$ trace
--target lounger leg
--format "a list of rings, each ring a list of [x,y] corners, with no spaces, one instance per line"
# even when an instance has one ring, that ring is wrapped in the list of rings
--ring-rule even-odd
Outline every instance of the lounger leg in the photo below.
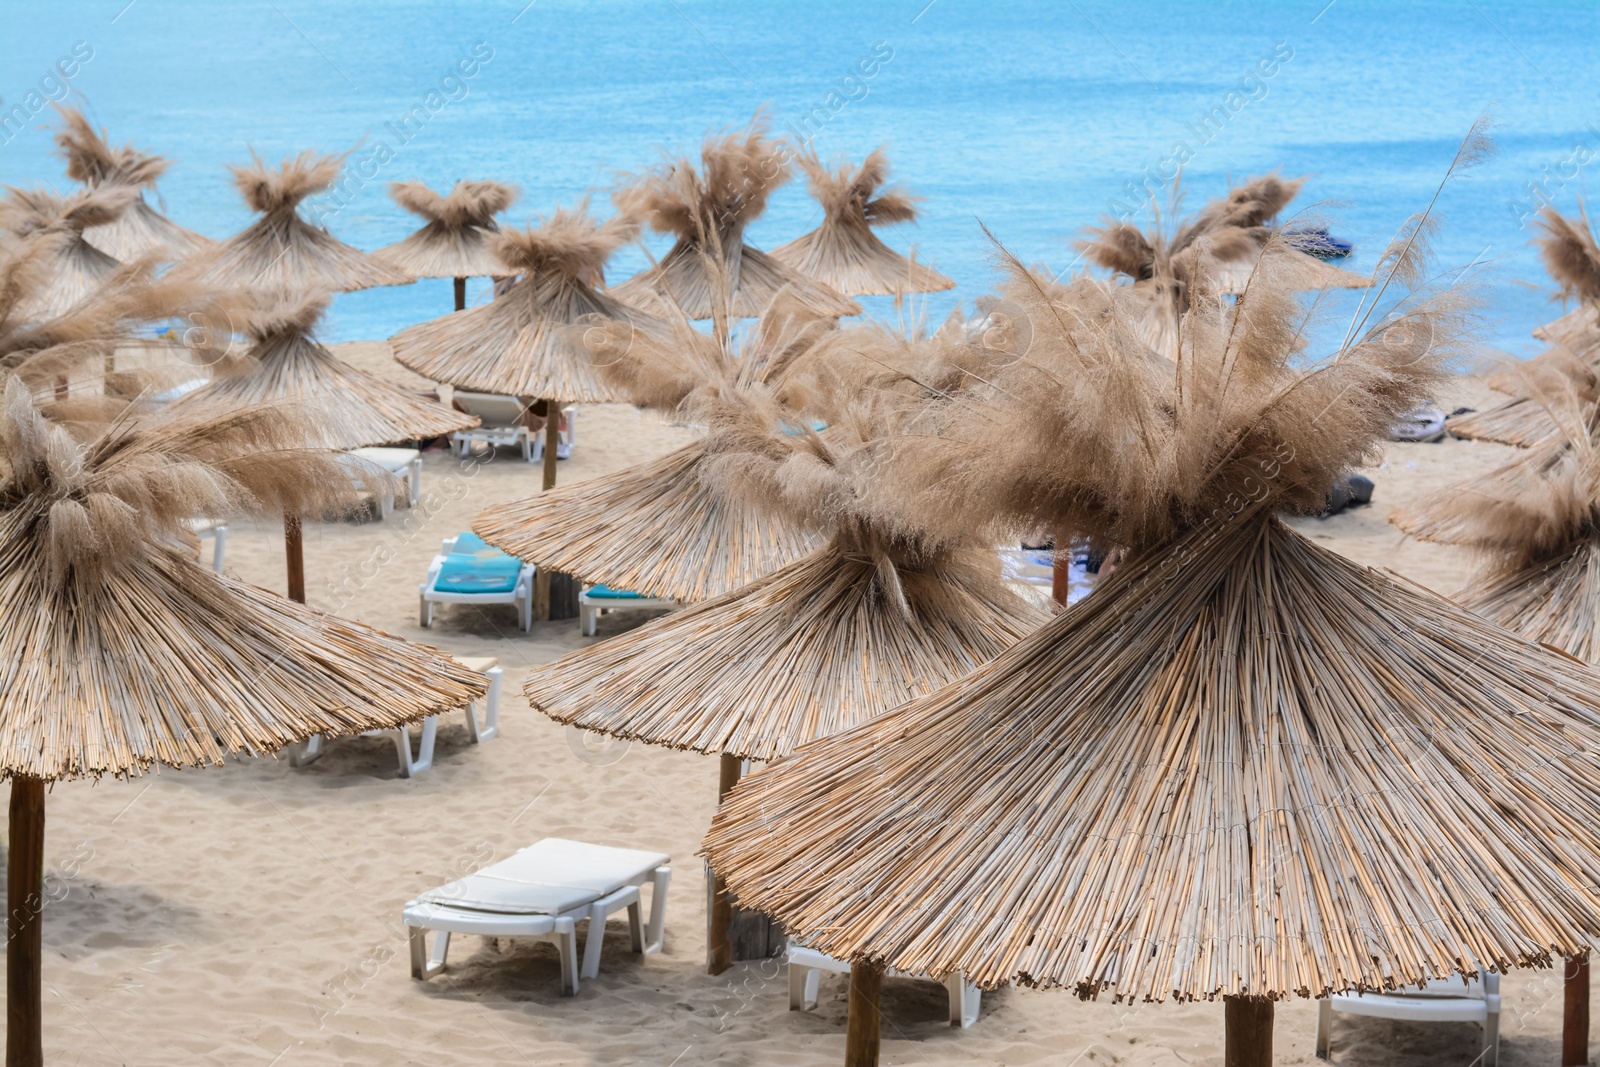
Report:
[[[583,636],[590,637],[595,636],[597,632],[597,623],[599,612],[599,608],[589,605],[582,605],[581,610],[582,619],[581,630]]]
[[[411,777],[428,769],[433,762],[437,725],[437,716],[430,716],[423,721],[417,756],[413,759],[410,752],[409,728],[402,727],[397,732],[397,741],[401,750],[401,773],[403,777]]]
[[[433,614],[432,603],[425,597],[420,597],[419,624],[422,628],[430,628]]]
[[[1333,1010],[1331,999],[1325,997],[1318,1004],[1318,1018],[1315,1045],[1315,1054],[1319,1059],[1330,1059],[1330,1041]]]
[[[788,965],[789,997],[789,1011],[804,1011],[807,1007],[805,989],[810,969],[797,964],[791,961]]]
[[[1484,1026],[1484,1043],[1485,1047],[1481,1063],[1486,1067],[1497,1067],[1499,1038],[1499,1012],[1495,1011],[1487,1014]]]
[[[606,924],[606,915],[602,908],[595,906],[590,909],[588,930],[586,936],[581,976],[586,979],[595,979],[598,974]]]
[[[304,767],[316,761],[323,753],[323,740],[321,735],[313,735],[303,742],[289,746],[289,762],[292,767]]]
[[[641,906],[639,902],[628,905],[627,911],[632,952],[644,954],[644,938],[643,925],[641,919]]]
[[[577,994],[579,986],[579,974],[575,927],[575,922],[570,916],[556,919],[555,933],[560,957],[563,995],[572,996]]]
[[[427,980],[443,971],[451,934],[447,931],[438,931],[435,936],[432,958],[429,958],[427,940],[428,930],[422,927],[408,927],[412,977],[418,980]]]
[[[413,460],[410,466],[409,477],[409,506],[413,508],[417,506],[420,498],[420,483],[422,471],[422,462],[420,454],[417,459]]]
[[[497,736],[498,730],[499,695],[503,676],[503,668],[494,667],[484,672],[490,681],[484,703],[485,707],[484,723],[481,728],[477,725],[474,702],[468,705],[468,713],[469,732],[474,743],[483,743]]]
[[[214,527],[213,534],[214,543],[212,557],[212,570],[217,573],[222,573],[224,569],[224,559],[227,530],[225,525]]]
[[[955,1027],[964,1027],[965,999],[965,981],[961,972],[957,971],[947,977],[944,983],[948,996],[948,1008],[950,1024]]]
[[[661,866],[654,871],[652,877],[652,892],[650,912],[645,937],[645,945],[639,950],[646,954],[660,952],[663,947],[667,892],[671,877],[671,870],[669,866]]]

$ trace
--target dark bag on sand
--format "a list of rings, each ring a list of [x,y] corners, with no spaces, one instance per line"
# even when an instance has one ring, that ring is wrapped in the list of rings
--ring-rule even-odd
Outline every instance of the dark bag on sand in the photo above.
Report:
[[[1373,480],[1361,475],[1352,473],[1347,474],[1336,483],[1330,494],[1327,506],[1319,516],[1324,518],[1340,513],[1348,508],[1370,504],[1374,488]]]

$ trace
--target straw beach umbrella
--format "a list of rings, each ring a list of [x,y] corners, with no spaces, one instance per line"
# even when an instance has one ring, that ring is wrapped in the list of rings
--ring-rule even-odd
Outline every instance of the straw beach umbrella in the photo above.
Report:
[[[13,309],[17,316],[39,322],[63,315],[112,277],[122,264],[86,240],[86,230],[112,222],[126,212],[139,195],[137,190],[123,185],[80,191],[64,198],[44,190],[8,187],[8,195],[0,204],[0,227],[15,238],[55,235],[29,267],[36,280],[27,299]]]
[[[660,458],[492,509],[476,518],[473,529],[486,541],[537,566],[571,574],[585,582],[688,602],[704,601],[741,587],[803,557],[815,547],[814,537],[788,514],[748,506],[707,472],[715,461],[716,443],[704,437]],[[780,296],[737,349],[725,331],[719,348],[684,322],[659,334],[640,334],[623,324],[598,327],[588,332],[586,351],[595,373],[617,397],[672,418],[695,422],[687,406],[692,396],[708,392],[748,390],[752,381],[811,347],[831,331],[832,319],[822,320]],[[796,423],[805,421],[801,413],[790,413]]]
[[[797,156],[807,175],[810,192],[824,210],[824,220],[817,229],[772,250],[771,257],[848,296],[875,294],[900,296],[955,288],[954,281],[925,265],[892,250],[877,237],[873,228],[915,221],[917,199],[895,188],[883,188],[890,170],[885,150],[879,147],[853,172],[847,163],[830,171],[812,150]]]
[[[758,117],[745,131],[707,140],[702,149],[699,170],[690,159],[669,160],[617,192],[613,198],[623,213],[645,220],[656,232],[674,235],[675,243],[661,261],[612,290],[617,299],[650,307],[660,299],[692,319],[708,319],[720,314],[733,318],[759,317],[781,289],[787,289],[817,314],[836,317],[860,313],[858,303],[745,242],[744,231],[764,210],[771,193],[789,179],[791,153],[785,145],[767,137],[765,123]]]
[[[1103,226],[1090,228],[1076,246],[1090,262],[1128,279],[1145,304],[1145,312],[1135,320],[1144,341],[1162,355],[1175,359],[1183,341],[1182,317],[1204,294],[1237,293],[1247,284],[1256,261],[1270,243],[1275,245],[1277,270],[1293,275],[1293,284],[1300,289],[1362,288],[1372,284],[1368,278],[1330,265],[1274,239],[1272,221],[1298,193],[1305,180],[1269,175],[1247,180],[1166,232],[1158,211],[1153,229],[1147,232],[1129,223],[1108,220]]]
[[[813,553],[744,587],[533,670],[524,689],[532,705],[560,723],[646,743],[721,755],[720,795],[737,781],[742,760],[776,760],[806,741],[848,728],[977,667],[1036,627],[1045,617],[1002,585],[995,556],[968,543],[929,544],[897,532],[892,519],[866,511],[852,490],[850,469],[868,460],[853,437],[880,415],[862,400],[828,434],[784,432],[785,409],[748,391],[702,397],[700,416],[712,427],[713,477],[725,483],[725,491],[750,497],[747,506],[814,526],[825,541]],[[733,901],[716,886],[707,960],[711,973],[721,973],[737,956],[729,935]]]
[[[1591,398],[1582,402],[1570,394],[1546,401],[1554,435],[1486,476],[1443,489],[1391,513],[1390,521],[1418,539],[1468,547],[1477,553],[1482,563],[1471,583],[1454,597],[1462,606],[1495,623],[1591,665],[1600,663],[1600,447],[1600,410]],[[1567,961],[1563,1064],[1588,1064],[1589,964],[1587,954]]]
[[[417,278],[454,278],[455,311],[466,308],[465,282],[468,277],[505,274],[508,269],[490,249],[490,238],[499,228],[494,216],[514,203],[518,192],[513,186],[493,181],[458,181],[449,194],[441,196],[419,181],[393,182],[389,187],[390,197],[403,208],[425,219],[427,223],[403,240],[375,251],[372,255]]]
[[[596,224],[582,202],[574,209],[558,209],[537,228],[502,230],[488,241],[492,255],[523,276],[504,294],[485,305],[448,315],[405,329],[390,339],[396,360],[425,377],[460,388],[545,401],[544,489],[553,488],[561,405],[622,399],[591,370],[583,349],[584,325],[599,321],[623,322],[631,332],[665,329],[664,324],[596,287],[605,264],[618,247],[637,235],[637,224],[622,215]]]
[[[203,568],[181,544],[185,521],[197,515],[323,506],[331,501],[324,487],[345,484],[336,456],[303,450],[304,422],[284,410],[253,409],[213,420],[151,425],[124,419],[82,445],[44,419],[15,377],[5,383],[0,414],[0,595],[8,609],[0,709],[0,771],[12,781],[8,847],[7,1064],[35,1067],[43,1062],[40,1017],[44,794],[48,782],[106,775],[131,778],[157,765],[179,768],[221,764],[227,756],[266,754],[310,736],[401,726],[482,696],[484,678],[432,650],[282,599]]]
[[[79,109],[58,107],[63,125],[55,139],[60,154],[66,161],[67,175],[90,188],[125,186],[140,191],[128,209],[110,222],[91,227],[85,233],[88,242],[118,260],[129,261],[151,254],[164,261],[179,260],[214,244],[212,240],[174,222],[145,198],[145,190],[154,191],[157,182],[170,165],[169,159],[141,152],[129,144],[112,146],[104,130],[96,131]]]
[[[1282,525],[1276,513],[1317,511],[1334,479],[1373,451],[1393,421],[1438,383],[1441,346],[1458,332],[1450,294],[1404,305],[1320,365],[1291,364],[1300,309],[1266,263],[1237,309],[1195,316],[1185,361],[1153,376],[1117,293],[1086,280],[1048,296],[1020,273],[1005,294],[1029,313],[1033,349],[950,413],[937,444],[903,441],[895,491],[919,497],[926,522],[948,524],[1004,512],[1019,524],[1074,528],[1130,556],[1091,596],[970,676],[852,730],[807,746],[738,785],[716,816],[704,850],[735,896],[870,974],[892,967],[1075,990],[1083,998],[1225,1000],[1229,1064],[1269,1063],[1272,1000],[1406,985],[1489,968],[1537,965],[1586,947],[1600,923],[1599,675],[1412,585],[1347,562]],[[981,449],[965,409],[981,401],[992,418]],[[1419,244],[1410,233],[1392,252],[1410,274]],[[876,1042],[859,1041],[851,1063],[874,1062]]]
[[[243,328],[251,343],[240,357],[220,363],[212,381],[175,401],[169,408],[175,416],[240,409],[267,402],[293,403],[315,414],[317,442],[325,447],[347,449],[438,437],[479,424],[477,419],[349,365],[316,341],[313,332],[327,306],[327,295],[314,295],[272,306],[243,317]],[[291,512],[285,517],[290,597],[305,600],[300,514]]]
[[[1541,232],[1535,239],[1545,266],[1558,288],[1558,298],[1577,300],[1578,306],[1557,321],[1533,331],[1549,343],[1546,353],[1487,378],[1485,383],[1512,398],[1486,410],[1450,419],[1448,428],[1457,436],[1525,447],[1550,439],[1557,429],[1533,394],[1549,394],[1548,372],[1570,376],[1574,388],[1590,396],[1600,385],[1600,280],[1600,248],[1581,200],[1577,217],[1564,216],[1547,204],[1539,213]]]
[[[261,216],[246,229],[185,261],[179,271],[218,288],[247,289],[278,297],[325,291],[352,291],[377,286],[400,285],[415,281],[411,275],[336,239],[327,231],[306,221],[297,210],[304,199],[329,188],[338,180],[344,155],[320,155],[307,151],[273,168],[254,155],[250,164],[231,167],[236,187],[250,208]]]

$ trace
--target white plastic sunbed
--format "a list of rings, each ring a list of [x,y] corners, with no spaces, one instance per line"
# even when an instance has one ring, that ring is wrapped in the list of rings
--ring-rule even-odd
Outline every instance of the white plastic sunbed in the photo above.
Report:
[[[518,608],[520,629],[530,632],[532,620],[534,565],[521,562],[509,589],[485,592],[476,592],[440,587],[444,571],[459,548],[465,550],[470,548],[472,553],[495,552],[474,535],[465,533],[443,541],[441,552],[433,558],[424,581],[419,587],[420,610],[419,623],[424,628],[431,627],[434,603],[497,604],[511,604]],[[505,553],[498,553],[496,558],[504,557]]]
[[[1493,1067],[1497,1064],[1501,1005],[1498,974],[1483,971],[1481,980],[1456,978],[1406,988],[1392,993],[1342,994],[1320,1000],[1315,1047],[1316,1056],[1323,1059],[1330,1059],[1332,1019],[1335,1012],[1396,1020],[1432,1022],[1479,1022],[1483,1028],[1483,1051],[1474,1064],[1483,1067]]]
[[[787,952],[791,1012],[809,1010],[817,1002],[821,972],[848,973],[851,968],[850,962],[839,960],[791,940]],[[969,1028],[979,1017],[982,991],[957,972],[944,981],[949,997],[949,1015],[951,1026]],[[889,976],[920,978],[926,977],[891,969],[886,972]]]
[[[576,995],[580,976],[575,927],[580,920],[589,920],[581,966],[582,979],[597,977],[606,921],[614,912],[627,909],[633,950],[642,954],[659,952],[663,944],[666,895],[671,874],[668,855],[548,837],[502,861],[417,897],[403,907],[403,923],[408,927],[412,977],[424,981],[443,971],[452,933],[531,938],[555,943],[560,954],[563,995]],[[648,922],[641,922],[641,888],[648,883],[652,888]],[[436,934],[431,954],[426,940],[430,930]]]
[[[521,447],[524,460],[531,463],[543,460],[543,435],[529,430],[522,422],[526,406],[519,397],[457,390],[453,394],[453,400],[464,411],[479,418],[481,425],[476,428],[455,432],[451,435],[452,445],[459,456],[466,457],[474,445],[482,444],[492,449],[501,446]],[[575,438],[575,408],[567,407],[561,411],[567,427],[560,432],[557,455],[559,459],[569,458]]]
[[[228,527],[225,523],[210,519],[190,520],[187,524],[190,530],[203,542],[206,538],[212,539],[211,562],[212,571],[223,574]],[[204,547],[202,542],[201,550],[202,559],[204,555]]]
[[[372,463],[398,478],[405,477],[407,484],[407,506],[415,507],[420,497],[420,484],[422,469],[421,453],[418,449],[398,447],[369,447],[351,450],[349,454]],[[388,509],[383,508],[383,514],[387,517]]]
[[[598,619],[601,614],[619,610],[663,609],[675,607],[679,604],[675,599],[653,597],[638,593],[614,590],[604,584],[586,587],[579,595],[580,624],[583,636],[596,636]]]
[[[503,675],[495,657],[459,657],[457,661],[469,669],[486,675],[490,684],[485,698],[484,723],[479,726],[475,700],[464,707],[470,743],[477,744],[485,742],[498,735],[499,697]],[[430,716],[421,723],[417,754],[412,753],[409,727],[364,731],[361,736],[391,736],[397,749],[401,777],[412,777],[430,768],[434,757],[438,716]],[[289,747],[289,760],[292,767],[304,767],[317,760],[325,752],[325,739],[320,735],[313,735],[304,742]]]

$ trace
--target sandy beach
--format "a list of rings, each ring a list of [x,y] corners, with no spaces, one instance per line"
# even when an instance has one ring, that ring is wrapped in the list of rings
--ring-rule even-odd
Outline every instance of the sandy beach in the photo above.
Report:
[[[527,669],[584,644],[575,619],[537,624],[531,636],[518,632],[512,608],[440,607],[431,630],[418,626],[416,587],[441,540],[467,528],[474,514],[539,490],[539,471],[506,451],[487,463],[427,453],[421,505],[378,521],[308,524],[305,551],[310,602],[458,655],[495,656],[506,672],[499,739],[474,747],[458,714],[441,726],[435,767],[411,781],[400,778],[388,738],[342,739],[304,770],[269,757],[221,769],[55,786],[49,800],[46,861],[52,900],[45,911],[45,1044],[48,1064],[274,1065],[345,1064],[837,1064],[846,1016],[843,977],[824,977],[817,1011],[790,1013],[784,971],[776,961],[742,965],[715,979],[704,974],[705,866],[694,854],[715,802],[716,760],[637,745],[592,745],[529,710],[519,691]],[[551,835],[670,852],[674,869],[664,953],[635,957],[621,921],[609,927],[601,973],[574,998],[559,997],[555,951],[550,945],[459,936],[445,974],[424,985],[410,979],[400,909],[411,896]],[[894,979],[884,987],[885,1064],[1220,1064],[1222,1005],[1084,1003],[1067,993],[1009,988],[985,995],[981,1021],[965,1032],[947,1026],[942,987]],[[1408,541],[1384,520],[1389,508],[1423,491],[1489,468],[1511,453],[1497,446],[1450,440],[1434,445],[1392,445],[1374,477],[1375,504],[1326,520],[1296,520],[1298,530],[1363,564],[1389,568],[1445,594],[1462,585],[1469,561],[1458,551]],[[1391,1067],[1472,1062],[1479,1030],[1470,1024],[1406,1024],[1342,1018],[1335,1023],[1335,1062]],[[559,466],[564,484],[657,456],[688,439],[688,432],[618,404],[580,408],[574,457]],[[1559,975],[1526,971],[1504,982],[1503,1064],[1555,1063],[1562,1015]],[[225,569],[244,580],[281,592],[285,565],[279,527],[233,525]],[[1278,1008],[1276,1063],[1312,1063],[1315,1005],[1301,1000]],[[400,382],[422,382],[390,361],[385,343],[338,345],[338,354]],[[1465,378],[1442,406],[1482,406],[1492,394]],[[639,619],[603,618],[601,638]]]

